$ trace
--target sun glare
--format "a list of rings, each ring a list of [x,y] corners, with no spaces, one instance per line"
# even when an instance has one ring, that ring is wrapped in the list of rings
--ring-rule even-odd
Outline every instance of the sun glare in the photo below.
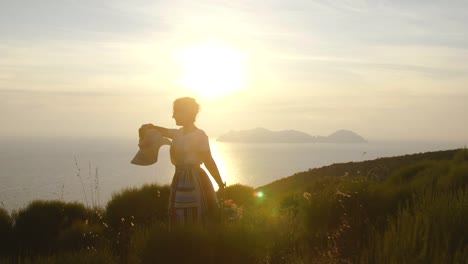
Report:
[[[245,54],[240,50],[228,47],[219,43],[213,42],[207,42],[185,47],[179,50],[177,54],[177,59],[180,66],[180,73],[179,84],[185,88],[191,90],[199,96],[207,98],[216,98],[225,96],[245,87],[246,83],[246,75]]]

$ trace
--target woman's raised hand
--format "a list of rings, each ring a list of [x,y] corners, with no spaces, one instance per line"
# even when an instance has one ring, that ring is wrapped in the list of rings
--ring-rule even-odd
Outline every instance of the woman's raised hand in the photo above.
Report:
[[[154,125],[150,123],[148,124],[143,124],[139,129],[139,134],[140,138],[142,138],[144,134],[147,129],[154,128]]]

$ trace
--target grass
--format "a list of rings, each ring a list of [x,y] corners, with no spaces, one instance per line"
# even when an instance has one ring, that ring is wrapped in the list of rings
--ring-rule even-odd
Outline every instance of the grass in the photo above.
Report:
[[[464,263],[468,258],[468,215],[468,189],[460,189],[452,193],[443,192],[435,193],[429,191],[414,197],[412,206],[404,206],[395,216],[390,219],[385,229],[381,232],[374,232],[371,236],[370,242],[365,249],[361,261],[367,263]]]

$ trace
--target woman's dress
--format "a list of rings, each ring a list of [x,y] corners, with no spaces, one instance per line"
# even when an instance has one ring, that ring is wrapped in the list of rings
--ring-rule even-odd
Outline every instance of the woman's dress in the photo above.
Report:
[[[183,127],[179,129],[171,129],[170,132],[172,138],[172,142],[170,150],[171,161],[175,166],[175,173],[172,182],[169,203],[169,221],[171,225],[204,224],[213,221],[216,217],[218,205],[215,192],[212,184],[206,172],[199,166],[203,163],[201,153],[205,151],[210,151],[209,141],[207,136],[203,130],[198,129],[184,135]]]

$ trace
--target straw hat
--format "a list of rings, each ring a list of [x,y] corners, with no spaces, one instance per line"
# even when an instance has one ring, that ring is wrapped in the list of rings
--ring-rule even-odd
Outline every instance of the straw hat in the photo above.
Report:
[[[151,165],[157,162],[159,150],[162,145],[170,145],[171,143],[170,139],[165,138],[155,129],[149,129],[145,131],[143,135],[140,134],[140,138],[138,146],[140,148],[131,162],[133,164],[137,165],[146,166]]]

